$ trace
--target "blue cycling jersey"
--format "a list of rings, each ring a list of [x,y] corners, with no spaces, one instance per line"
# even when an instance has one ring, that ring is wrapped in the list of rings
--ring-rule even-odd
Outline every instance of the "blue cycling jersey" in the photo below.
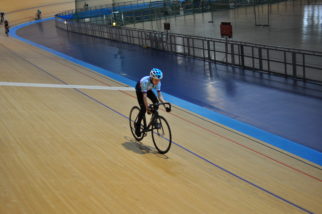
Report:
[[[150,77],[151,76],[147,76],[143,77],[140,81],[140,83],[141,91],[145,93],[149,90],[152,90],[150,89],[154,88],[158,91],[161,91],[161,80],[157,85],[153,85],[152,81]]]

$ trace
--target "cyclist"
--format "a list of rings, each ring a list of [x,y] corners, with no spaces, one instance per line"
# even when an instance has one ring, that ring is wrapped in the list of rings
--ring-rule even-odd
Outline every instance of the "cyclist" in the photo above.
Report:
[[[135,134],[139,137],[141,136],[140,125],[143,118],[146,112],[150,115],[152,110],[150,109],[147,100],[147,96],[153,103],[154,104],[159,102],[159,101],[164,103],[165,101],[162,96],[161,91],[161,79],[163,78],[163,74],[161,70],[157,68],[153,68],[150,72],[150,76],[145,76],[138,81],[136,85],[136,93],[138,102],[140,106],[140,110],[137,123],[135,125]],[[155,94],[152,90],[153,88],[157,90],[157,91],[158,99]]]
[[[4,17],[5,13],[4,12],[0,12],[0,23],[1,25],[4,21]]]
[[[36,13],[36,17],[35,20],[40,20],[41,18],[41,12],[42,14],[41,10],[38,9]]]
[[[10,29],[9,24],[9,23],[6,19],[4,22],[5,32],[8,37],[9,31],[9,27]]]

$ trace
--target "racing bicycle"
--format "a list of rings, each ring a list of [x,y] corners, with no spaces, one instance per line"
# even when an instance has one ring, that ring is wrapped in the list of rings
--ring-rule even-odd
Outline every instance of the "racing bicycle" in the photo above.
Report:
[[[140,127],[141,135],[137,136],[135,131],[136,123],[137,123],[140,110],[140,107],[136,106],[132,107],[129,117],[129,123],[132,134],[137,141],[141,141],[148,134],[146,133],[151,132],[153,142],[155,146],[159,153],[163,154],[167,153],[170,149],[172,143],[172,139],[171,130],[169,124],[165,118],[159,114],[158,110],[160,105],[164,105],[167,112],[171,111],[171,103],[156,103],[154,104],[150,104],[149,107],[152,113],[149,123],[147,125],[147,120],[145,114],[139,126]]]

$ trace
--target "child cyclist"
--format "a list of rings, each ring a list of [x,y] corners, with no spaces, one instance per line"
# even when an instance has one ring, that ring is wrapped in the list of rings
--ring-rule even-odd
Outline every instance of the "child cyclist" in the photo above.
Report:
[[[138,117],[137,123],[135,125],[135,134],[139,137],[141,136],[140,125],[143,118],[146,112],[149,114],[151,113],[151,108],[150,110],[147,100],[147,96],[153,103],[154,104],[160,102],[164,103],[165,101],[162,96],[161,91],[161,79],[163,78],[163,74],[161,70],[156,68],[153,68],[150,72],[150,76],[145,76],[138,81],[136,85],[136,91],[138,102],[140,106],[140,111]],[[158,99],[155,94],[152,90],[153,88],[157,90],[157,91]],[[169,108],[165,110],[169,111]]]

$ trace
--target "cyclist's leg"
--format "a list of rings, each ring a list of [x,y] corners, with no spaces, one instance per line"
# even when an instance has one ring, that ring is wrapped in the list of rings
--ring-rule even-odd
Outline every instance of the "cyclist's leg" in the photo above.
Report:
[[[152,104],[155,104],[159,102],[159,101],[155,94],[152,90],[149,90],[147,93],[148,98],[154,103]],[[160,124],[156,123],[154,126],[155,128],[159,128]]]
[[[138,117],[137,123],[135,124],[135,128],[136,130],[135,131],[137,136],[139,137],[141,135],[140,130],[140,125],[143,118],[146,112],[146,108],[144,104],[143,98],[143,94],[140,90],[136,90],[137,99],[140,106],[140,111]]]
[[[159,101],[155,94],[152,90],[150,90],[147,92],[147,96],[153,103],[154,104],[158,103]]]

